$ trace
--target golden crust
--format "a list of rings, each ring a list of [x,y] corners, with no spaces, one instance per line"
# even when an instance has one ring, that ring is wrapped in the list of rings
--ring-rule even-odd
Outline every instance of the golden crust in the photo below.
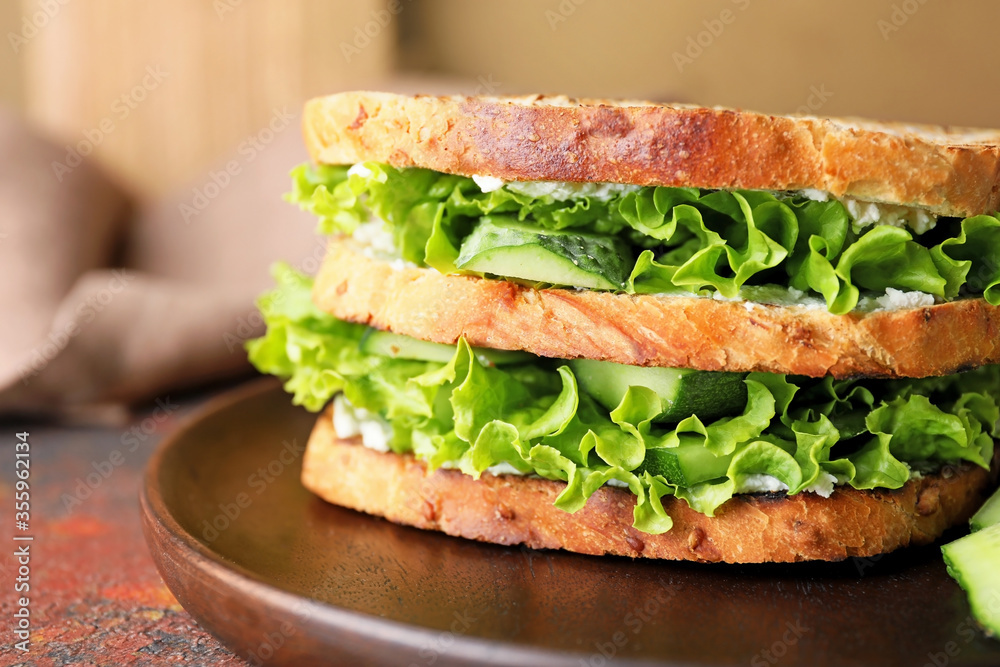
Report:
[[[411,456],[374,452],[351,440],[338,440],[333,430],[329,411],[318,420],[304,455],[302,478],[304,486],[329,502],[386,518],[391,521],[484,542],[566,550],[595,555],[609,554],[663,559],[742,563],[829,560],[872,556],[905,546],[930,543],[947,528],[966,520],[983,501],[990,483],[988,471],[968,464],[949,470],[950,474],[929,476],[909,482],[897,491],[861,491],[838,487],[829,499],[807,492],[792,497],[774,494],[740,495],[729,501],[711,518],[690,509],[682,499],[664,498],[664,507],[675,523],[671,530],[661,535],[644,534],[632,527],[634,498],[628,490],[606,487],[599,489],[581,510],[572,515],[552,506],[564,483],[536,478],[485,474],[478,480],[457,471],[440,469],[430,474],[424,464]]]
[[[731,109],[543,97],[436,97],[367,92],[349,92],[312,100],[306,106],[303,122],[307,148],[317,163],[346,164],[371,160],[402,167],[419,166],[454,174],[495,176],[505,180],[588,181],[730,189],[794,190],[811,188],[866,200],[920,206],[942,215],[971,215],[1000,209],[1000,132],[795,116],[775,116]]]
[[[312,295],[319,308],[337,317],[426,340],[452,344],[463,336],[473,345],[503,349],[525,350],[542,356],[565,359],[583,357],[632,365],[678,367],[720,371],[763,371],[814,376],[918,377],[947,374],[1000,360],[1000,309],[978,298],[919,308],[839,316],[822,309],[774,306],[691,297],[668,297],[559,289],[538,290],[508,282],[453,275],[414,267],[399,269],[365,256],[352,241],[340,237],[332,239]]]

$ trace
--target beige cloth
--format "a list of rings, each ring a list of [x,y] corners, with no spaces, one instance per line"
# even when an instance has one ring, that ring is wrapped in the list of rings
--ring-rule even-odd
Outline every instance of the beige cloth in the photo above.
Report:
[[[268,267],[279,258],[314,272],[323,254],[323,240],[314,233],[316,220],[281,199],[290,186],[289,170],[306,159],[300,136],[298,116],[290,119],[274,140],[252,156],[238,153],[167,201],[137,205],[99,169],[86,162],[69,170],[53,169],[53,161],[65,162],[66,151],[38,138],[16,117],[0,108],[0,259],[4,287],[0,287],[0,415],[30,412],[94,414],[94,406],[129,405],[212,380],[250,372],[241,343],[264,330],[252,301],[271,285]]]
[[[258,295],[273,285],[268,268],[280,259],[310,274],[318,270],[326,244],[315,232],[316,219],[282,199],[292,184],[287,172],[307,159],[300,132],[301,115],[271,118],[274,139],[254,150],[234,148],[231,156],[165,202],[135,203],[99,169],[86,162],[68,170],[53,167],[53,162],[66,162],[66,149],[41,140],[16,117],[0,108],[0,265],[0,414],[41,413],[101,421],[123,417],[129,404],[169,397],[184,388],[252,372],[242,342],[263,333],[264,325],[253,303]],[[403,93],[460,94],[506,93],[503,84],[488,76],[470,80],[431,76],[407,76],[374,83],[368,88]]]

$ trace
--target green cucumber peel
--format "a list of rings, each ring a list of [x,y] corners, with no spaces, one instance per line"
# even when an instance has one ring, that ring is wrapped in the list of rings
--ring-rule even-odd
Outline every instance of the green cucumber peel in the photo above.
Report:
[[[1000,488],[993,493],[993,494],[971,519],[970,524],[971,530],[975,532],[1000,523]]]
[[[942,553],[949,573],[967,593],[970,607],[976,620],[980,623],[986,633],[991,636],[1000,636],[1000,566],[1000,524],[994,524],[943,546]]]
[[[743,288],[772,283],[822,297],[829,311],[841,315],[857,308],[862,292],[878,294],[889,288],[927,293],[944,300],[965,296],[980,297],[1000,306],[1000,218],[994,215],[940,219],[934,234],[914,235],[910,230],[881,224],[855,231],[845,206],[836,200],[813,201],[797,195],[751,191],[702,191],[690,188],[644,187],[603,199],[586,195],[560,202],[548,195],[536,197],[501,188],[485,194],[470,178],[415,168],[399,169],[371,161],[349,175],[347,167],[302,166],[292,171],[293,189],[287,199],[318,216],[320,232],[349,234],[373,216],[385,222],[403,259],[447,273],[458,272],[464,246],[483,218],[508,219],[541,233],[568,231],[598,239],[609,248],[626,243],[621,262],[602,269],[609,274],[595,280],[593,271],[558,273],[578,279],[574,287],[642,293],[718,294],[735,299]],[[574,256],[562,257],[572,265]]]
[[[524,280],[536,283],[572,286],[598,290],[624,290],[631,262],[631,252],[627,244],[615,237],[581,232],[553,231],[518,222],[511,216],[486,216],[481,219],[463,242],[454,264],[458,270]]]

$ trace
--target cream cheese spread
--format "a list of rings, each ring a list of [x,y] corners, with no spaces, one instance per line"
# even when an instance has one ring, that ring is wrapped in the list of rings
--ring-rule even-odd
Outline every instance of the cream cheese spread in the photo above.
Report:
[[[380,452],[388,452],[393,433],[391,425],[381,417],[364,409],[353,406],[343,394],[339,394],[334,398],[333,407],[333,427],[338,438],[347,439],[361,436],[363,445],[367,448]]]
[[[777,478],[767,474],[750,474],[745,477],[735,490],[736,493],[754,493],[788,491],[788,486]],[[811,492],[826,498],[830,497],[838,481],[836,476],[821,470],[815,483],[802,490],[806,492]]]

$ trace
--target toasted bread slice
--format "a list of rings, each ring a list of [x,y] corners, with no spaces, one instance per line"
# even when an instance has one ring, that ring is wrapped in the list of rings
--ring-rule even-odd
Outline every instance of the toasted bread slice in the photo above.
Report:
[[[718,371],[763,371],[814,376],[920,377],[947,374],[1000,360],[1000,309],[977,298],[918,308],[834,316],[825,309],[720,301],[709,298],[623,294],[567,289],[534,289],[510,282],[442,274],[432,269],[402,268],[366,256],[354,242],[341,236],[332,238],[312,294],[317,307],[337,317],[430,341],[453,344],[463,335],[473,346],[523,350],[542,356],[565,359],[590,358],[632,365],[678,367]]]
[[[861,120],[769,115],[729,109],[600,100],[573,100],[562,97],[429,97],[353,91],[310,101],[305,108],[304,131],[307,146],[315,162],[333,164],[378,161],[401,167],[418,166],[454,174],[494,176],[505,180],[588,181],[726,189],[796,190],[809,188],[870,201],[922,207],[940,215],[961,216],[993,212],[1000,208],[1000,132],[880,123]]]
[[[486,542],[565,550],[588,554],[736,563],[789,562],[875,556],[904,546],[930,543],[949,527],[967,520],[984,499],[991,482],[988,471],[970,464],[947,469],[948,473],[911,480],[900,490],[861,491],[839,486],[828,499],[814,494],[750,494],[733,497],[710,518],[689,508],[683,500],[663,497],[664,508],[674,521],[672,530],[656,536],[632,528],[634,496],[623,488],[601,487],[582,510],[570,515],[552,505],[565,484],[538,478],[484,473],[478,480],[455,470],[439,469],[431,474],[424,463],[411,456],[372,451],[355,440],[337,439],[328,410],[317,422],[304,455],[302,478],[304,486],[328,502],[384,517],[390,521]]]

